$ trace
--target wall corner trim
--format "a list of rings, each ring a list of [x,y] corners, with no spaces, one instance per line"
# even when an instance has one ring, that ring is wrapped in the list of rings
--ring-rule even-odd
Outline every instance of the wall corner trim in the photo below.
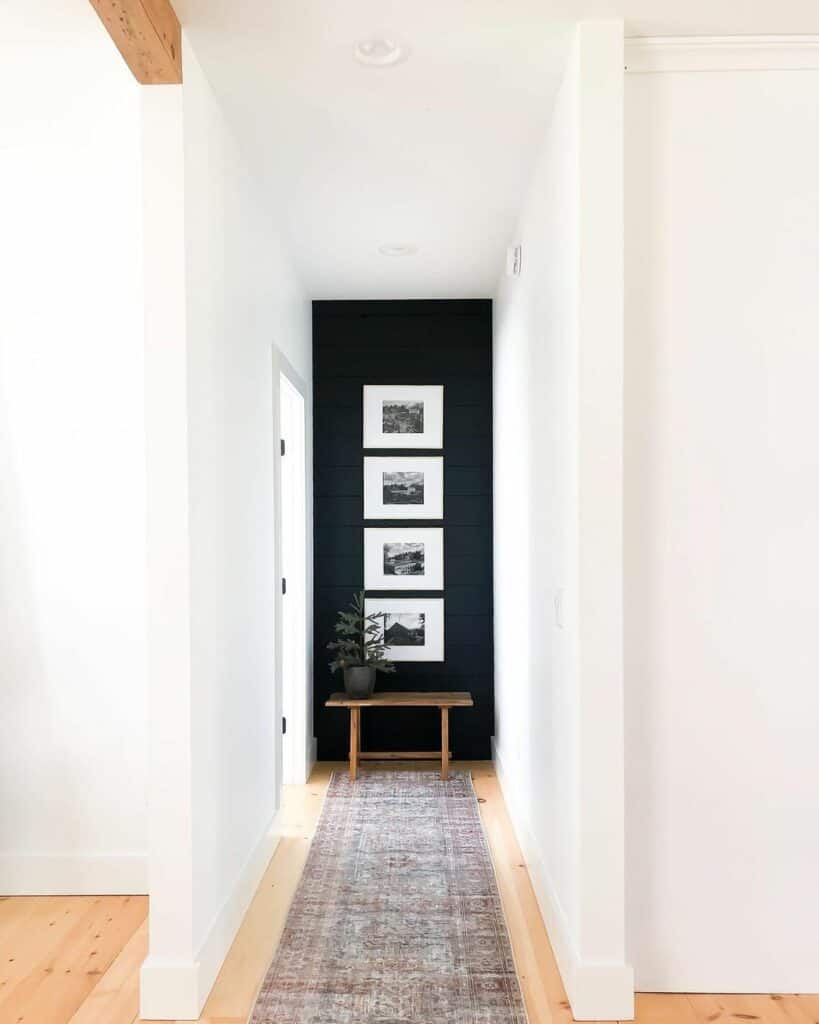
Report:
[[[280,839],[281,833],[281,812],[277,811],[263,832],[224,903],[214,917],[196,954],[189,960],[169,962],[149,955],[142,967],[140,975],[140,1014],[143,1019],[166,1020],[194,1020],[198,1018]]]
[[[634,1016],[634,977],[632,967],[625,963],[603,963],[580,960],[571,936],[569,924],[531,831],[526,815],[514,795],[514,788],[504,768],[502,752],[493,736],[492,743],[492,758],[504,801],[527,866],[537,900],[575,1020],[632,1020]]]
[[[819,35],[774,36],[633,37],[625,40],[625,73],[659,73],[668,72],[770,70],[819,70]]]

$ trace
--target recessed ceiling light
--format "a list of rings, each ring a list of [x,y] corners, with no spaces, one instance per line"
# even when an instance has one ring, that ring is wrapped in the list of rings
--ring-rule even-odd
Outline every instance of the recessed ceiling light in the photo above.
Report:
[[[394,38],[373,36],[359,41],[355,44],[354,51],[355,60],[366,66],[377,67],[390,67],[402,61],[408,54],[408,49]]]
[[[381,255],[395,257],[412,255],[418,252],[417,246],[410,244],[385,244],[378,247]]]

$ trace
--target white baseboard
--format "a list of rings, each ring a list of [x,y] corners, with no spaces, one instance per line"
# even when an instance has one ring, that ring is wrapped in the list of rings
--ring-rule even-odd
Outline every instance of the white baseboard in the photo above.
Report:
[[[566,915],[530,828],[528,816],[516,796],[513,784],[504,767],[502,753],[492,737],[492,756],[503,797],[527,866],[537,900],[575,1020],[629,1020],[634,1018],[634,985],[632,968],[624,963],[601,963],[581,961],[575,947]]]
[[[9,896],[26,895],[58,896],[65,895],[143,895],[148,893],[148,856],[135,854],[113,855],[83,854],[75,855],[46,855],[0,854],[0,894]]]
[[[200,983],[204,991],[203,1005],[237,933],[255,893],[280,840],[280,820],[278,811],[265,830],[247,861],[230,894],[213,920],[206,936],[200,947],[196,958],[200,966]]]
[[[197,1020],[205,1000],[201,995],[199,964],[193,961],[170,962],[149,955],[143,963],[140,972],[140,1019],[163,1020]]]
[[[307,753],[307,760],[305,781],[308,781],[315,765],[317,761],[317,738],[313,737],[309,745]]]
[[[141,968],[140,979],[140,1014],[142,1018],[156,1020],[194,1020],[198,1018],[227,955],[280,838],[279,817],[278,812],[263,833],[222,906],[214,917],[197,952],[191,961],[168,962],[149,955]]]

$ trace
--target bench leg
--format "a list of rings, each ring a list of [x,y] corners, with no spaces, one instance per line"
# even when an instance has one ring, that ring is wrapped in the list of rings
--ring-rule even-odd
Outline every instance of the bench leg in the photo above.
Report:
[[[441,707],[441,780],[447,780],[449,776],[449,707]]]
[[[353,781],[357,778],[360,747],[360,708],[356,707],[350,707],[350,762],[349,767],[350,777]]]

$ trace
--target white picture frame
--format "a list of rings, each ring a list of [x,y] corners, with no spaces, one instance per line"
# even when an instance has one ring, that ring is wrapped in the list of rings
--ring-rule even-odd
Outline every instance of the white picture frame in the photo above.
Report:
[[[383,616],[381,634],[386,644],[386,659],[397,662],[444,662],[444,598],[378,598],[365,599],[366,614]],[[393,644],[387,642],[391,636],[395,638],[401,637],[402,642]]]
[[[422,590],[444,590],[443,527],[389,527],[385,528],[364,528],[364,590],[399,590],[403,591]]]
[[[417,457],[364,456],[364,519],[396,520],[443,519],[443,456]]]
[[[443,448],[443,385],[363,385],[363,448],[438,449]]]

